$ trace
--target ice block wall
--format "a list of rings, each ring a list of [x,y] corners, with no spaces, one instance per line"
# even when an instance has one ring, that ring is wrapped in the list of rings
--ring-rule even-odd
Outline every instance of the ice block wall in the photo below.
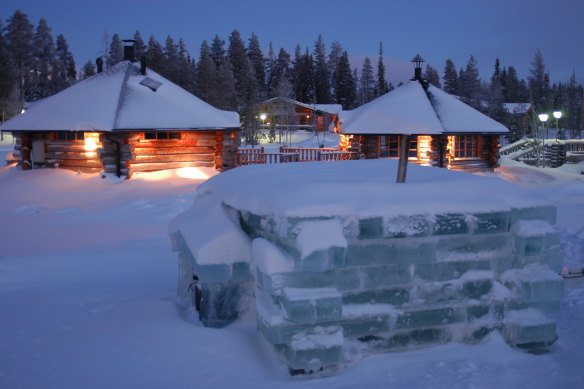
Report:
[[[555,222],[555,208],[551,206],[515,208],[505,212],[397,216],[387,215],[363,219],[347,218],[272,218],[239,211],[241,225],[253,239],[252,252],[259,331],[274,345],[292,370],[311,371],[344,362],[344,341],[362,342],[375,350],[392,350],[452,341],[477,342],[492,331],[500,331],[510,345],[521,347],[538,347],[552,344],[557,338],[555,323],[545,315],[557,310],[563,293],[563,280],[559,275],[562,258],[558,233],[551,227]]]

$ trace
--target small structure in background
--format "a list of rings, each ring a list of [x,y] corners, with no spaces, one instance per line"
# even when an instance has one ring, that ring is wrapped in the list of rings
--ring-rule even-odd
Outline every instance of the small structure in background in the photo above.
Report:
[[[262,121],[262,129],[273,129],[277,131],[281,128],[288,130],[298,130],[327,131],[331,123],[335,121],[342,108],[340,104],[311,104],[303,103],[284,97],[274,97],[258,105],[256,109],[258,116]]]
[[[240,144],[239,132],[240,128],[239,115],[235,112],[222,111],[213,107],[146,67],[145,59],[136,64],[132,45],[125,48],[126,60],[39,102],[26,111],[3,124],[0,130],[11,132],[15,139],[14,155],[23,169],[42,167],[57,167],[78,171],[111,173],[128,178],[134,173],[188,167],[212,167],[223,170],[235,167],[235,155]]]

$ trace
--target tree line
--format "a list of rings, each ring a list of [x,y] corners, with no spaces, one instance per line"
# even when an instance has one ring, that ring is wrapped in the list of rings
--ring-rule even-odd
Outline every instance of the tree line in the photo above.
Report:
[[[311,48],[297,45],[292,54],[281,48],[276,51],[270,41],[267,56],[263,53],[258,36],[254,32],[246,41],[235,29],[225,41],[217,35],[211,40],[202,40],[197,61],[189,53],[182,38],[177,41],[168,35],[163,45],[152,36],[146,42],[137,30],[134,35],[136,58],[145,57],[150,68],[217,108],[239,112],[245,136],[253,138],[257,132],[256,106],[269,98],[281,96],[308,104],[340,104],[344,110],[356,108],[393,89],[383,62],[383,45],[380,41],[377,59],[365,58],[360,69],[350,67],[348,53],[337,40],[331,43],[329,51],[320,34]],[[464,68],[457,69],[452,59],[447,59],[442,70],[442,78],[438,70],[427,64],[422,75],[427,81],[451,94],[459,96],[464,102],[508,126],[513,132],[512,138],[519,138],[529,130],[503,107],[505,102],[531,102],[535,112],[563,109],[564,113],[561,124],[575,135],[582,126],[582,86],[577,83],[574,72],[567,82],[550,84],[549,72],[544,65],[542,53],[536,50],[527,80],[519,78],[514,66],[502,66],[497,57],[490,80],[481,80],[476,59],[472,55]],[[93,60],[87,61],[82,67],[78,78],[74,61],[62,33],[54,41],[46,19],[40,19],[36,30],[22,11],[16,11],[4,28],[0,20],[0,79],[3,119],[18,113],[24,101],[34,101],[56,93],[77,81],[95,75],[96,69]],[[123,43],[118,33],[111,36],[106,33],[104,37],[103,59],[108,68],[123,60]]]

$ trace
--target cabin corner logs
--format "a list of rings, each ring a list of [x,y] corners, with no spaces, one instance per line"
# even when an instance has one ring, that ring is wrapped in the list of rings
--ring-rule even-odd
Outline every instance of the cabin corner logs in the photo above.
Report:
[[[499,166],[499,135],[440,135],[436,136],[422,135],[411,137],[408,160],[417,164],[448,168],[454,170],[462,170],[471,172],[492,170]],[[361,135],[341,135],[339,149],[344,151],[357,152],[361,159],[392,158],[399,158],[399,135],[379,135],[375,134]]]
[[[14,132],[15,144],[13,155],[18,159],[23,170],[41,167],[55,167],[78,171],[93,173],[101,171],[129,178],[136,172],[143,172],[190,167],[208,167],[225,170],[235,167],[237,149],[241,143],[238,132],[229,130],[173,131],[159,131],[76,132],[72,131],[44,132]]]

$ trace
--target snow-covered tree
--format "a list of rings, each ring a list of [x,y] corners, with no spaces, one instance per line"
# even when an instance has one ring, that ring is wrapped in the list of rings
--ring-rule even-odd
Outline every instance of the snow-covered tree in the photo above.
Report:
[[[48,25],[46,19],[41,18],[37,26],[34,37],[34,47],[35,59],[34,57],[33,79],[31,87],[27,92],[27,100],[34,101],[49,96],[54,93],[55,81],[54,76],[58,75],[58,70],[56,69],[55,48],[54,41],[51,33],[51,29]]]
[[[544,110],[549,108],[551,104],[550,95],[549,74],[546,73],[546,69],[544,63],[543,56],[540,49],[537,49],[529,71],[528,81],[529,89],[535,110],[538,111]]]
[[[324,42],[320,34],[314,46],[315,74],[314,78],[315,86],[315,99],[317,103],[328,104],[331,100],[331,95],[330,78],[326,60],[326,50]]]
[[[19,109],[21,109],[25,100],[25,94],[31,83],[30,70],[34,68],[34,57],[35,53],[34,46],[34,26],[30,23],[27,15],[18,10],[8,19],[5,31],[6,48],[10,55],[18,81],[17,87],[19,88],[20,101],[20,105]]]
[[[252,34],[248,41],[247,54],[249,58],[254,69],[257,87],[258,92],[263,100],[266,96],[266,62],[264,58],[263,53],[261,49],[259,39],[256,34],[252,32]]]
[[[81,70],[81,79],[85,79],[90,77],[96,74],[96,68],[94,64],[91,60],[88,60],[83,66]]]
[[[426,64],[426,66],[425,70],[423,74],[423,78],[431,84],[438,88],[441,88],[440,80],[440,76],[437,70],[428,64]]]
[[[108,67],[110,67],[122,61],[123,61],[124,57],[123,44],[118,34],[116,32],[112,37],[112,42],[111,40],[109,51],[106,62]]]
[[[164,52],[160,43],[151,35],[149,39],[147,53],[146,52],[148,67],[156,72],[163,73],[166,65],[166,60]]]
[[[77,78],[77,72],[75,62],[72,54],[69,50],[69,47],[65,38],[62,34],[58,34],[56,41],[56,56],[57,70],[58,70],[54,76],[55,82],[57,83],[55,92],[61,91],[76,82]]]
[[[443,82],[443,90],[448,93],[454,95],[458,95],[458,76],[456,68],[452,60],[447,58],[445,65],[444,70]]]
[[[376,92],[376,96],[380,96],[386,93],[390,90],[388,83],[386,80],[385,70],[385,66],[383,62],[383,45],[380,41],[379,50],[379,55],[377,71],[377,79]]]
[[[359,94],[360,102],[359,100],[360,105],[366,104],[371,101],[375,98],[375,89],[376,85],[373,68],[370,60],[367,56],[364,60],[363,65],[361,71]]]
[[[225,55],[225,48],[224,50],[225,41],[220,39],[217,33],[211,45],[211,56],[217,68],[219,68],[219,67],[222,62]]]
[[[464,102],[476,109],[481,110],[481,86],[479,76],[479,72],[476,59],[473,55],[471,55],[464,71],[461,70],[458,80],[458,89],[459,95]]]
[[[356,88],[348,58],[348,53],[344,51],[339,61],[334,77],[335,83],[334,82],[335,90],[335,100],[337,104],[341,104],[344,110],[352,109],[356,96]]]
[[[143,56],[145,56],[148,48],[143,39],[141,35],[139,30],[136,30],[135,34],[134,34],[133,38],[135,41],[134,45],[135,47],[135,55],[137,60],[140,61]]]

